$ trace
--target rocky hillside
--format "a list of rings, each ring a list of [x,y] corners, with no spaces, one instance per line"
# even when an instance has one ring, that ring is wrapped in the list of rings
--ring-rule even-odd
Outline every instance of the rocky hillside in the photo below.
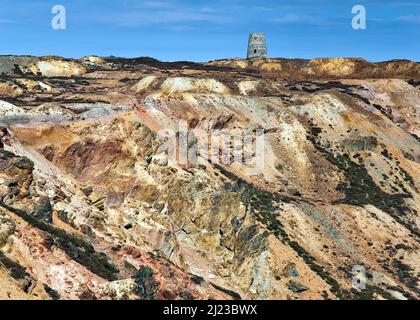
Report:
[[[73,60],[56,57],[26,57],[2,56],[0,64],[0,299],[419,299],[420,251],[420,123],[420,64],[404,60],[372,63],[359,59],[271,60],[225,60],[202,63],[181,62],[165,63],[149,58],[134,59],[89,57]],[[211,132],[242,132],[247,131],[264,135],[264,166],[257,172],[253,172],[255,149],[244,162],[215,161],[221,153],[230,159],[236,155],[234,146],[199,155],[196,162],[169,161],[165,154],[170,142],[160,133],[174,131],[178,137],[186,135],[188,151],[204,144]],[[354,285],[355,269],[364,267],[366,283],[362,290]]]

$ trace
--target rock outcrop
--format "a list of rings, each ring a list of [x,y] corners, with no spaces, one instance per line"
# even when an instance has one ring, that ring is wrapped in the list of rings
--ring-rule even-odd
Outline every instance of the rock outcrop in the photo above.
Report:
[[[148,58],[129,59],[86,57],[79,61],[50,57],[2,57],[0,67],[4,75],[0,83],[0,122],[10,133],[0,149],[0,298],[53,299],[419,299],[419,205],[420,153],[419,130],[419,64],[407,61],[372,63],[359,59],[286,60],[282,59],[226,60],[200,64],[186,62],[164,63]],[[243,162],[214,162],[212,155],[234,159],[237,150],[231,145],[199,155],[196,162],[171,161],[166,153],[170,148],[166,133],[173,131],[180,140],[184,134],[186,129],[188,151],[205,145],[210,132],[252,132],[255,144],[258,131],[264,134],[264,165],[257,173],[253,172],[255,151],[245,149]],[[365,269],[366,287],[360,290],[354,287],[354,267]]]

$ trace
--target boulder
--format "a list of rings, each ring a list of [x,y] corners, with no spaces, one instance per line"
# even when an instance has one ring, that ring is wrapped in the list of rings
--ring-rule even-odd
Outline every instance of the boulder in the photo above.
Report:
[[[39,220],[49,223],[52,223],[52,207],[49,198],[44,196],[43,198],[42,196],[38,204],[38,208],[36,210],[33,216]]]

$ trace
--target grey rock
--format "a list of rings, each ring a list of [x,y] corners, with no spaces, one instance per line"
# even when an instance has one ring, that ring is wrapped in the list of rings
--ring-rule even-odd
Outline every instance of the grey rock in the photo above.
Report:
[[[33,216],[39,220],[49,223],[53,222],[52,221],[52,207],[49,198],[44,196],[45,197],[41,197],[37,208]]]
[[[298,269],[297,271],[296,264],[294,263],[288,263],[284,269],[284,273],[286,276],[297,277],[299,276]]]
[[[309,288],[295,281],[291,280],[288,285],[289,290],[296,293],[300,293],[308,290]]]
[[[84,187],[86,188],[82,189],[82,191],[86,196],[90,196],[91,195],[93,191],[92,187],[88,186],[89,187]]]
[[[26,157],[22,157],[18,159],[15,165],[17,167],[20,169],[31,171],[34,169],[34,165],[33,161],[32,161]]]
[[[37,181],[37,185],[42,188],[43,187],[45,186],[46,182],[46,180],[42,178],[38,180]]]
[[[17,181],[16,179],[9,179],[5,181],[4,184],[5,186],[9,187],[13,186],[16,186],[18,182]]]

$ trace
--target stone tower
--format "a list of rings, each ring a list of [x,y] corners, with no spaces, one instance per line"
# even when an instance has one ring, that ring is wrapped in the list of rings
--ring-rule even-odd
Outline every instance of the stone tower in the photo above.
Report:
[[[267,58],[267,52],[266,39],[265,34],[261,32],[256,32],[258,33],[251,33],[249,37],[247,58],[249,59],[258,58]]]

